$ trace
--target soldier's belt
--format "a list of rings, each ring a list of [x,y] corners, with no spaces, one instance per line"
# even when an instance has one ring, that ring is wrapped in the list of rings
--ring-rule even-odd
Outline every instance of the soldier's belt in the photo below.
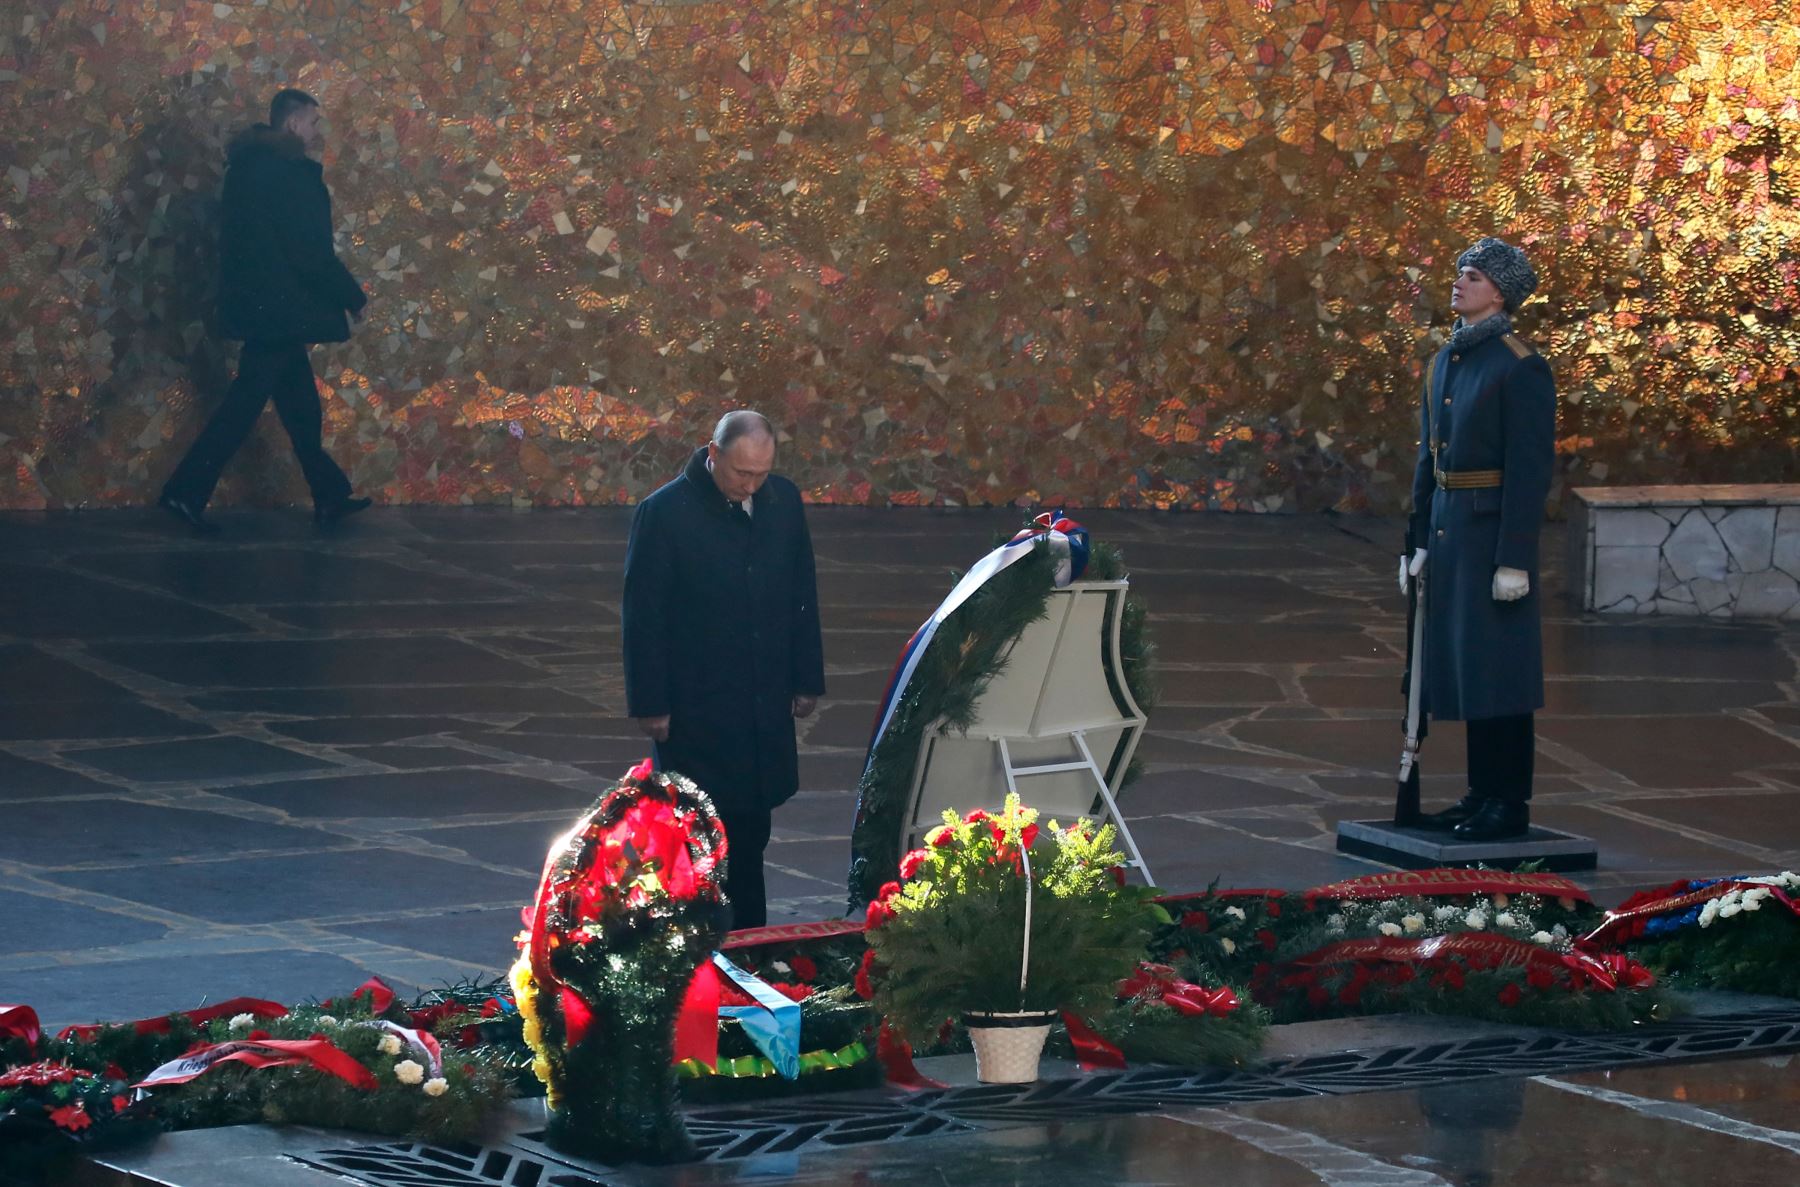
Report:
[[[1502,486],[1502,469],[1454,471],[1449,472],[1438,470],[1436,474],[1437,485],[1443,489],[1473,489],[1494,488]]]

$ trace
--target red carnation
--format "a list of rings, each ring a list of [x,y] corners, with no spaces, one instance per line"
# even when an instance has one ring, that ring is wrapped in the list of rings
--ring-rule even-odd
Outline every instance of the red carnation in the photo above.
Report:
[[[1030,849],[1034,844],[1039,834],[1039,826],[1034,823],[1024,826],[1021,832],[1021,846],[1026,849]]]
[[[123,1113],[130,1105],[131,1101],[126,1095],[118,1094],[111,1099],[111,1104],[115,1113]]]
[[[1517,983],[1509,982],[1498,991],[1498,999],[1503,1006],[1510,1008],[1518,1005],[1522,997],[1522,991]]]
[[[1181,926],[1186,929],[1195,930],[1203,934],[1209,932],[1211,927],[1210,917],[1203,911],[1191,911],[1184,914],[1181,919]]]
[[[1258,931],[1255,938],[1260,942],[1267,951],[1273,952],[1278,947],[1278,939],[1273,931],[1265,928]]]
[[[928,857],[928,852],[924,849],[915,849],[902,857],[899,867],[899,872],[902,879],[912,879],[924,865]]]
[[[1307,999],[1309,1006],[1315,1009],[1322,1009],[1330,1001],[1330,996],[1323,987],[1315,985],[1307,990]]]
[[[773,983],[773,989],[792,1000],[798,1002],[804,1000],[812,995],[813,990],[810,986],[783,982]]]
[[[257,1029],[248,1033],[245,1037],[246,1041],[257,1041],[266,1040],[272,1037],[269,1031]]]
[[[1126,873],[1123,866],[1112,866],[1109,870],[1119,888],[1124,888],[1126,884]]]
[[[1341,1004],[1348,1007],[1355,1007],[1361,1004],[1362,982],[1353,980],[1344,985],[1339,991],[1338,999]]]
[[[1443,981],[1449,988],[1461,991],[1465,986],[1465,977],[1462,968],[1455,965],[1449,965],[1443,971]]]
[[[1278,899],[1270,898],[1267,902],[1267,912],[1270,918],[1280,918],[1281,914],[1281,905]]]
[[[1528,969],[1526,976],[1527,983],[1536,989],[1543,990],[1549,989],[1554,985],[1555,977],[1551,971],[1542,967],[1535,966]]]
[[[883,884],[878,892],[877,898],[885,902],[901,893],[901,888],[898,882],[890,881]]]
[[[872,930],[880,927],[893,917],[893,911],[882,899],[878,898],[868,904],[865,919],[865,930]]]
[[[972,824],[981,822],[989,818],[987,813],[983,809],[977,808],[968,813],[965,817],[965,822]]]
[[[810,983],[816,980],[818,973],[817,964],[811,959],[803,955],[793,956],[789,963],[794,973],[802,982]]]

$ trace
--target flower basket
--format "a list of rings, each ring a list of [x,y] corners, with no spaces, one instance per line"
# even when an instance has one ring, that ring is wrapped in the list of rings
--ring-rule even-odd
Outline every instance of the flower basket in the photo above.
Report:
[[[1041,1054],[1057,1014],[1044,1011],[1021,1011],[1004,1013],[964,1013],[962,1022],[968,1033],[975,1054],[977,1079],[981,1082],[999,1084],[1030,1083],[1037,1081]]]
[[[982,1058],[980,1078],[991,1083],[1034,1079],[1037,1056],[1054,1014],[1111,1005],[1117,987],[1143,959],[1153,927],[1167,915],[1154,902],[1151,888],[1124,886],[1111,826],[1095,830],[1086,819],[1040,832],[1036,813],[1011,795],[997,816],[978,809],[962,817],[946,810],[944,824],[928,833],[926,847],[906,855],[900,867],[904,883],[889,883],[868,909],[865,934],[870,947],[857,982],[898,1036],[912,1042],[928,1042],[955,1018],[968,1016],[972,1038],[984,1047],[1030,1045],[1029,1061],[996,1052]],[[1019,1032],[977,1038],[979,1030]],[[993,1070],[996,1056],[1005,1070]]]

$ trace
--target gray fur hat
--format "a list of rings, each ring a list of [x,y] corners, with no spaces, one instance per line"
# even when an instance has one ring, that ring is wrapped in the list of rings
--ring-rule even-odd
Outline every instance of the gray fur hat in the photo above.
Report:
[[[1487,276],[1499,290],[1504,300],[1506,312],[1514,312],[1537,287],[1539,279],[1522,250],[1494,237],[1484,237],[1464,252],[1457,260],[1457,268],[1472,267]]]

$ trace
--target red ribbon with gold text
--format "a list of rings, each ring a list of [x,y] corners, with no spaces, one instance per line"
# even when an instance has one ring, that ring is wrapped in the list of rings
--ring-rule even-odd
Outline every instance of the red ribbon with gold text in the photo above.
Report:
[[[1531,894],[1549,898],[1563,898],[1581,902],[1591,902],[1589,894],[1570,880],[1552,873],[1513,873],[1476,869],[1438,868],[1377,873],[1314,888],[1304,893],[1306,900],[1369,900],[1408,896],[1437,897],[1482,894]]]
[[[1581,951],[1564,954],[1506,936],[1482,932],[1467,932],[1416,939],[1381,937],[1338,941],[1289,963],[1297,967],[1315,967],[1340,963],[1375,962],[1417,964],[1453,957],[1480,964],[1577,973],[1609,991],[1623,985],[1627,988],[1648,988],[1655,979],[1644,967],[1614,954],[1598,954]]]

